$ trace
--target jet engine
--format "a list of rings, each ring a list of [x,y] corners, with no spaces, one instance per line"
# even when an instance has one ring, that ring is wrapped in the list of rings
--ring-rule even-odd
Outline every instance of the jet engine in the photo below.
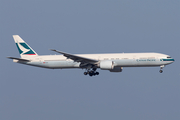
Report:
[[[114,66],[114,62],[112,61],[107,61],[109,60],[105,61],[101,61],[100,64],[100,68],[103,70],[109,70],[111,72],[122,72],[122,67],[118,67]]]
[[[114,62],[112,61],[101,61],[100,64],[100,68],[103,70],[110,70],[114,68]]]

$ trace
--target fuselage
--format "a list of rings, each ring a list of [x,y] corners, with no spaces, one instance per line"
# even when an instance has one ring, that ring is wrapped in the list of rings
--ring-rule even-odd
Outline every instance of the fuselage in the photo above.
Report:
[[[168,55],[159,53],[114,53],[112,54],[75,54],[75,55],[86,58],[93,59],[99,61],[113,61],[114,67],[146,67],[166,65],[171,63],[175,60]],[[76,62],[63,56],[64,55],[53,55],[35,56],[31,56],[27,55],[29,56],[24,56],[24,58],[30,60],[29,62],[14,60],[14,62],[16,62],[29,65],[46,68],[55,69],[74,68],[81,68],[80,66],[80,62]]]

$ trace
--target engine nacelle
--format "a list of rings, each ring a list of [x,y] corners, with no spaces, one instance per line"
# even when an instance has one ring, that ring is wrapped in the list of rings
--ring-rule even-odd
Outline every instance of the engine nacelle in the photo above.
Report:
[[[100,64],[100,68],[103,70],[109,70],[111,72],[122,72],[123,67],[122,69],[122,67],[118,67],[114,66],[114,62],[112,61],[107,61],[109,60],[105,61],[101,61]]]
[[[101,61],[100,64],[100,68],[103,70],[112,70],[114,67],[114,62],[112,61]]]

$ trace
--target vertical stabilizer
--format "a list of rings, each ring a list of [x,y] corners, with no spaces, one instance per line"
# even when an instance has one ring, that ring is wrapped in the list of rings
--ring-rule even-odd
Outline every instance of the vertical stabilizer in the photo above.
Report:
[[[23,58],[24,57],[37,56],[38,54],[24,41],[23,40],[19,35],[13,35],[14,40],[19,51],[21,57]]]

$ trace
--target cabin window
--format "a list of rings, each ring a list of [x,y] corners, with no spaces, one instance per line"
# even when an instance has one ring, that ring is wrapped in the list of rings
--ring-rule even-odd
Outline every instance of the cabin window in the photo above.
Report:
[[[169,55],[167,58],[171,58]]]
[[[141,59],[149,59],[147,58],[143,57],[145,58],[138,58]]]
[[[124,59],[129,59],[127,58],[121,58]]]

